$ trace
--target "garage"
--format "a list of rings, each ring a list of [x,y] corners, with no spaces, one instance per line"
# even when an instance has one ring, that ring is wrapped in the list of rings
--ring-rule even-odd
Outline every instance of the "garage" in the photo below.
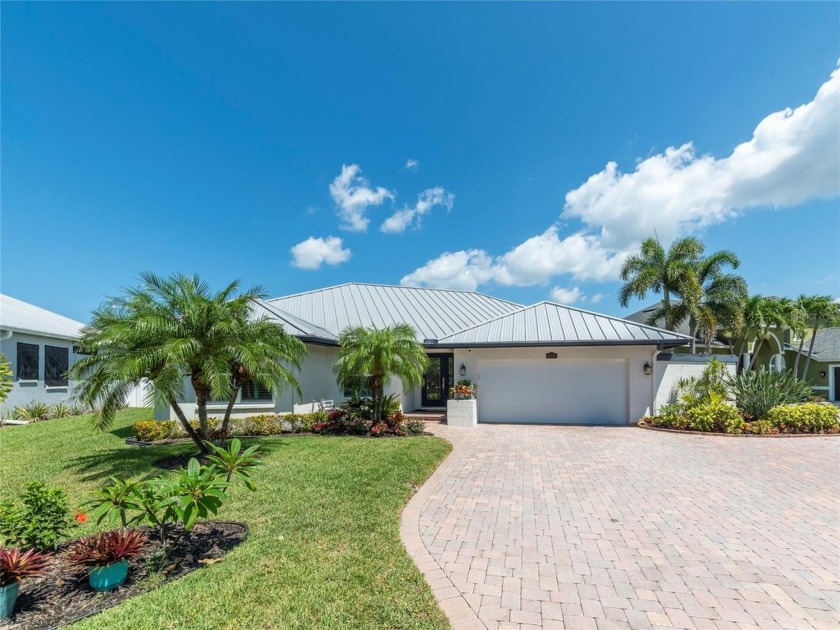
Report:
[[[622,359],[610,360],[515,360],[481,361],[478,365],[479,374],[478,417],[481,423],[611,424],[624,424],[628,423],[627,361]]]

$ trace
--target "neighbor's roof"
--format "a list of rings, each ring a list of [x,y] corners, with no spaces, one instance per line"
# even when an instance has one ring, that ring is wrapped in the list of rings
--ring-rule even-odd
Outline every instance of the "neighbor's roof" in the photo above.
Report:
[[[821,362],[836,361],[840,361],[840,327],[833,327],[818,330],[815,338],[812,359]],[[810,339],[805,341],[802,351],[803,355],[808,356],[810,344]],[[798,351],[798,344],[786,344],[786,350]]]
[[[0,293],[0,329],[44,335],[69,339],[74,339],[78,337],[84,324],[6,295]]]
[[[661,307],[662,302],[660,301],[634,313],[625,316],[624,319],[629,321],[647,325],[653,325],[650,321],[652,314]],[[691,330],[687,319],[676,327],[675,332],[688,336],[690,340]],[[725,347],[728,345],[714,339],[711,344],[714,347]],[[661,319],[654,323],[659,327],[664,327],[664,321]]]
[[[279,309],[283,312],[326,331],[335,338],[346,328],[355,326],[382,327],[405,323],[411,325],[417,332],[417,340],[436,339],[520,309],[521,305],[475,292],[357,283],[351,283],[269,300],[268,304]]]
[[[661,344],[668,346],[683,345],[690,337],[622,319],[549,302],[541,302],[438,340],[441,346],[474,346],[478,345],[495,346],[541,345],[618,345]]]

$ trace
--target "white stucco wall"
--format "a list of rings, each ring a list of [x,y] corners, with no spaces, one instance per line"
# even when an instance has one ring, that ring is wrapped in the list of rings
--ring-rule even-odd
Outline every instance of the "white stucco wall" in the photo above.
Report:
[[[0,413],[9,415],[15,407],[35,401],[51,405],[56,403],[69,401],[74,391],[74,382],[69,380],[68,387],[46,389],[44,380],[45,362],[45,345],[68,348],[68,364],[70,368],[81,358],[73,350],[73,342],[69,340],[47,336],[16,332],[12,332],[11,337],[0,341],[0,351],[6,356],[13,374],[13,388],[9,396],[0,406]],[[21,385],[17,377],[17,346],[18,342],[38,345],[39,349],[38,380],[34,383]],[[3,331],[3,335],[8,335],[9,331]]]
[[[695,377],[700,377],[712,357],[704,355],[663,354],[658,355],[655,365],[654,376],[655,396],[654,409],[656,414],[661,407],[667,403],[670,392],[680,378]],[[736,372],[736,357],[727,355],[715,355],[716,358],[724,363],[728,372],[733,376]]]

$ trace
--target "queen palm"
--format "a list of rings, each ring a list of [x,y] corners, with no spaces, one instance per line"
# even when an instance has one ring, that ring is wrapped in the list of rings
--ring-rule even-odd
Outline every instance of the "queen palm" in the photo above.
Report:
[[[150,403],[171,406],[186,433],[193,439],[202,452],[207,451],[204,443],[210,436],[207,414],[207,400],[234,400],[246,378],[274,392],[285,386],[299,388],[291,368],[299,368],[305,352],[305,345],[268,320],[252,318],[253,305],[265,295],[260,288],[254,288],[238,294],[239,282],[235,281],[216,293],[199,277],[176,274],[164,279],[152,273],[141,274],[141,286],[127,291],[126,296],[113,298],[93,313],[91,323],[83,329],[79,347],[86,356],[71,368],[72,377],[80,381],[79,399],[98,409],[94,422],[99,429],[108,427],[131,389],[145,379],[150,383]],[[199,423],[197,428],[191,427],[179,402],[185,394],[185,379],[189,381],[194,392]],[[233,407],[229,404],[225,420]]]
[[[759,347],[769,335],[771,328],[775,326],[780,327],[786,326],[789,316],[786,312],[790,309],[790,305],[777,298],[759,295],[752,295],[744,302],[744,332],[739,351],[739,355],[743,353],[746,348],[746,344],[750,337],[754,337],[755,343],[753,355],[748,367],[752,370],[757,360]]]
[[[840,304],[834,302],[830,296],[809,296],[801,295],[797,301],[805,321],[801,332],[809,329],[811,333],[808,353],[803,372],[803,380],[807,374],[816,339],[816,335],[820,328],[840,325]],[[799,359],[804,343],[804,334],[802,334],[797,355],[794,364],[794,374],[798,375],[798,367]]]
[[[620,274],[621,279],[625,282],[619,293],[619,303],[625,308],[633,296],[643,300],[649,292],[662,293],[662,311],[667,313],[672,305],[670,296],[682,294],[686,289],[694,264],[702,253],[704,248],[702,242],[692,236],[675,240],[666,251],[656,238],[650,237],[642,242],[639,252],[630,256],[623,265]],[[665,327],[669,330],[676,330],[672,317],[664,317]]]
[[[405,388],[420,385],[429,362],[422,344],[417,341],[414,329],[406,323],[389,327],[381,328],[354,327],[343,330],[339,338],[339,356],[334,368],[339,385],[354,385],[365,381],[370,388],[373,405],[373,421],[378,422],[385,420],[384,389],[393,377],[400,378]]]

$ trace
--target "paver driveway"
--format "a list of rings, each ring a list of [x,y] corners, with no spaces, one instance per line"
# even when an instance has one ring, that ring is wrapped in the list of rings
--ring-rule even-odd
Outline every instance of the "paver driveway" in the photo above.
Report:
[[[456,629],[461,628],[733,628],[840,628],[840,437],[769,439],[682,435],[648,431],[636,428],[489,426],[461,429],[435,425],[432,430],[455,444],[453,453],[411,500],[403,515],[402,537]]]

